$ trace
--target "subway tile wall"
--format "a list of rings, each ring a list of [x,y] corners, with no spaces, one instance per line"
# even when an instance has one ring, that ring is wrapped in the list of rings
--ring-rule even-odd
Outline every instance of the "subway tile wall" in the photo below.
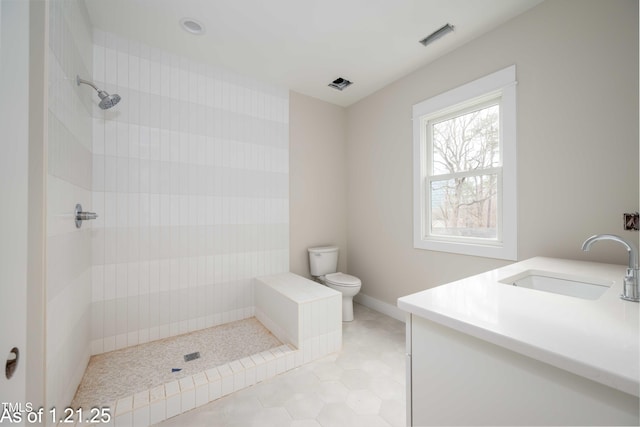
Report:
[[[96,354],[253,316],[254,310],[252,277],[289,271],[288,164],[288,91],[270,86],[224,69],[193,62],[185,58],[98,30],[93,31],[93,79],[100,88],[122,95],[122,101],[112,110],[93,110],[92,137],[92,207],[100,216],[92,225],[91,353]]]
[[[49,2],[48,93],[48,121],[46,205],[47,216],[46,237],[46,320],[47,324],[46,357],[46,398],[48,407],[65,408],[71,402],[90,356],[91,292],[92,259],[91,254],[91,223],[76,230],[73,217],[74,205],[80,202],[87,211],[92,209],[92,115],[95,92],[87,86],[78,87],[75,81],[77,73],[87,79],[91,77],[93,56],[92,33],[84,3],[77,0],[53,0]]]

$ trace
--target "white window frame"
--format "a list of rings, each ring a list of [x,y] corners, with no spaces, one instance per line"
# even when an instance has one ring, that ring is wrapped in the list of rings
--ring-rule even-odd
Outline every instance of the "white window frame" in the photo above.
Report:
[[[513,65],[413,105],[414,211],[414,248],[509,260],[517,260],[517,203],[516,162],[516,67]],[[484,169],[489,172],[498,172],[498,208],[497,239],[485,239],[455,236],[430,235],[430,205],[428,188],[431,164],[431,138],[427,134],[427,122],[436,118],[440,119],[457,112],[463,112],[471,107],[485,104],[499,98],[500,110],[500,146],[502,163],[499,168]]]

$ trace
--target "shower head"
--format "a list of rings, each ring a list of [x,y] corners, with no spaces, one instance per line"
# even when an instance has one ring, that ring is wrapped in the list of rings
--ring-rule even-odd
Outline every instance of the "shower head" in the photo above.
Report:
[[[100,90],[99,89],[98,94],[101,100],[99,104],[98,104],[101,109],[105,110],[110,108],[116,105],[122,98],[117,94],[111,95],[104,91]]]
[[[76,81],[78,85],[82,84],[86,84],[90,86],[96,90],[100,99],[99,107],[104,110],[108,109],[116,105],[122,98],[117,94],[111,95],[104,91],[96,87],[92,82],[82,79],[78,76],[76,76]]]

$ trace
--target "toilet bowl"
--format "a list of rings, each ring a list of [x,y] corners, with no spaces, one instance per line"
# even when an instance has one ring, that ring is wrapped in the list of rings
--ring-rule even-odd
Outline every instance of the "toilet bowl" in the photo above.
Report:
[[[340,272],[336,272],[337,266],[339,247],[335,246],[324,246],[320,247],[309,248],[310,273],[315,280],[337,291],[341,292],[342,296],[342,320],[347,322],[354,320],[353,307],[353,297],[361,290],[361,282],[359,278],[346,274]]]
[[[354,319],[353,310],[353,297],[361,290],[361,281],[357,277],[338,272],[325,275],[324,280],[324,284],[329,287],[342,293],[342,321],[351,321]]]

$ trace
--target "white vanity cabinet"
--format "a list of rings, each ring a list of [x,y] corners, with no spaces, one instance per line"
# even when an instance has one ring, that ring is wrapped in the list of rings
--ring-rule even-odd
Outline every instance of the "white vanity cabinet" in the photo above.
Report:
[[[639,317],[638,304],[618,299],[624,266],[540,258],[536,258],[401,298],[397,305],[407,313],[407,424],[412,426],[477,425],[640,425],[640,394]],[[500,280],[531,268],[538,271],[575,272],[611,281],[612,285],[598,300],[586,300],[505,285]]]
[[[408,373],[408,409],[407,419],[411,426],[481,425],[506,426],[529,425],[599,425],[639,425],[638,397],[616,390],[550,365],[411,314],[407,323],[407,335],[409,354],[407,367]]]

